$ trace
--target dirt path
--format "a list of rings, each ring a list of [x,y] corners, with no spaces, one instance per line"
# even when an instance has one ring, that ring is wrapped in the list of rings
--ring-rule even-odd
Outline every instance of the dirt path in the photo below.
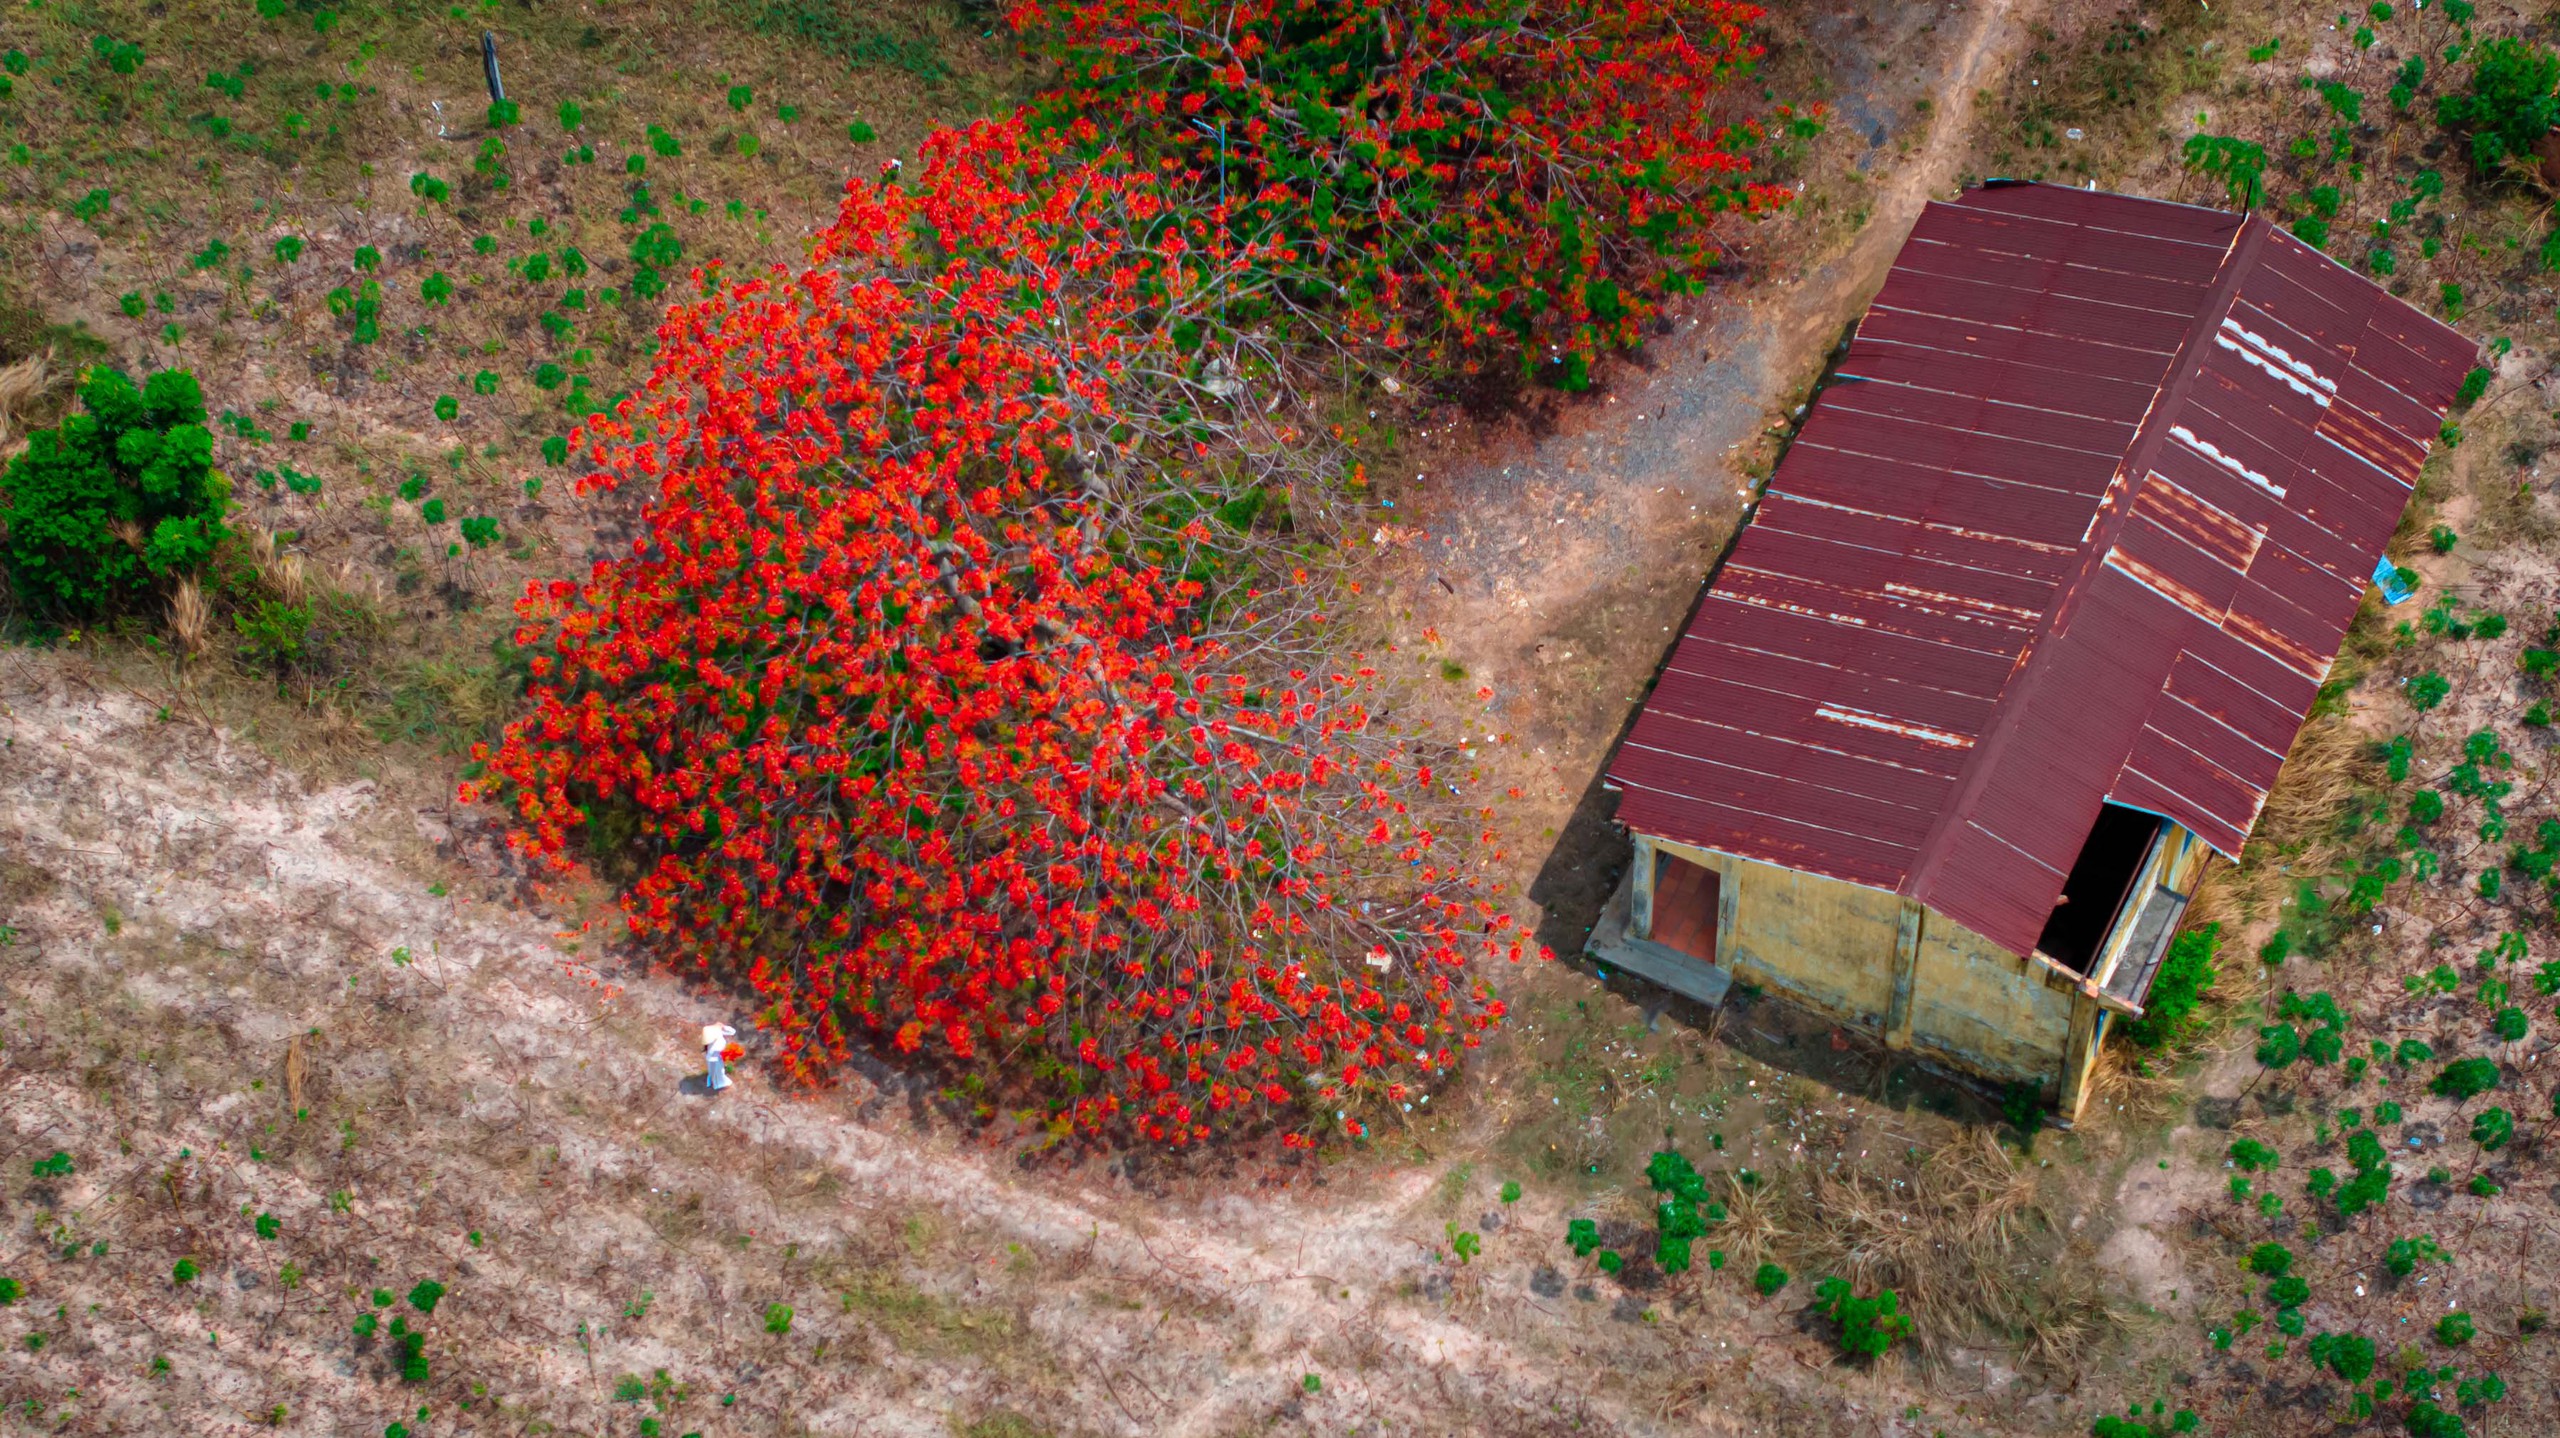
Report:
[[[449,835],[436,797],[364,781],[317,789],[74,658],[21,652],[0,659],[0,874],[16,934],[0,955],[0,1142],[9,1174],[57,1147],[77,1156],[70,1180],[6,1186],[10,1233],[53,1231],[69,1256],[0,1250],[47,1345],[0,1377],[0,1402],[64,1403],[80,1432],[140,1432],[178,1412],[283,1413],[288,1432],[367,1432],[425,1396],[453,1404],[479,1382],[502,1412],[595,1432],[615,1413],[617,1375],[667,1368],[696,1395],[736,1393],[735,1431],[946,1432],[946,1423],[1007,1409],[1084,1431],[1201,1435],[1272,1422],[1326,1429],[1383,1418],[1500,1432],[1653,1432],[1650,1400],[1781,1321],[1733,1301],[1703,1330],[1544,1295],[1562,1215],[1532,1199],[1511,1210],[1416,1166],[1261,1192],[1242,1175],[1168,1189],[1090,1170],[1019,1175],[894,1111],[861,1083],[816,1099],[777,1098],[752,1075],[717,1103],[679,1089],[694,1060],[682,1036],[721,1011],[666,978],[613,986],[564,950],[574,940],[505,899],[480,838]],[[376,1343],[349,1336],[371,1286],[402,1293],[424,1276],[453,1288],[428,1326],[438,1378],[424,1393],[389,1380]],[[1779,1361],[1749,1384],[1748,1413],[1810,1420],[1837,1400],[1811,1369]],[[1484,1231],[1486,1255],[1463,1268],[1445,1260],[1444,1217]],[[1648,1367],[1644,1384],[1593,1384],[1594,1365]],[[1698,1411],[1684,1431],[1746,1431],[1749,1424]],[[788,1335],[762,1330],[771,1302],[797,1310]],[[181,1256],[202,1276],[171,1284]]]
[[[1560,813],[1581,799],[1741,515],[1755,451],[1817,374],[1830,347],[1873,295],[1924,203],[1955,188],[1977,97],[2015,56],[2038,0],[1992,0],[1970,11],[1899,6],[1844,11],[1817,23],[1812,39],[1834,63],[1833,133],[1866,143],[1837,164],[1824,193],[1865,206],[1867,218],[1848,241],[1807,269],[1785,252],[1820,229],[1810,217],[1778,223],[1746,244],[1742,259],[1764,274],[1719,293],[1706,320],[1686,319],[1565,413],[1557,432],[1459,456],[1444,479],[1416,481],[1423,535],[1412,542],[1391,603],[1411,614],[1406,640],[1436,629],[1475,681],[1497,689],[1496,719],[1530,756],[1511,780]]]

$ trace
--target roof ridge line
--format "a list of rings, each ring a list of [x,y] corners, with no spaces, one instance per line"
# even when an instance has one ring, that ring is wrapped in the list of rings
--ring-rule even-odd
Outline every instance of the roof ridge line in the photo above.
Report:
[[[2132,511],[2134,498],[2174,415],[2203,368],[2211,339],[2235,303],[2242,280],[2254,267],[2271,224],[2253,211],[2237,227],[2206,303],[2200,308],[2126,450],[2091,523],[2079,568],[2058,586],[2056,602],[2018,657],[2011,684],[2005,685],[1954,790],[1918,846],[1917,860],[1896,892],[1924,903],[1945,865],[1950,834],[1969,818],[2014,731],[2010,723],[2044,675],[2038,654],[2065,630]]]

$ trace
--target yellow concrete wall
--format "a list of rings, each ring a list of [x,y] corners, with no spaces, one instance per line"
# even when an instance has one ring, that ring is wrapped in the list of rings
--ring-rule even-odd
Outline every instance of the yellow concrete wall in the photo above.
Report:
[[[1932,911],[1925,918],[1912,993],[1911,1043],[1915,1049],[1940,1054],[1971,1070],[2002,1079],[2051,1085],[2059,1082],[2076,988],[2053,977],[2038,961],[2009,954],[1977,934]]]
[[[1718,963],[1740,980],[1777,990],[1815,1009],[1873,1030],[1880,1029],[1891,1001],[1893,960],[1902,899],[1886,892],[1657,839],[1647,840],[1660,851],[1718,872],[1724,911],[1718,938]]]
[[[1719,964],[1735,976],[1875,1034],[1883,1031],[1892,1005],[1894,956],[1903,900],[1890,893],[1641,835],[1648,848],[1708,868],[1720,874]],[[1938,913],[1924,912],[1913,976],[1909,1030],[1910,1046],[1990,1077],[2038,1083],[2052,1093],[2061,1087],[2077,988],[2033,959],[2010,955],[1988,940]],[[2172,887],[2191,888],[2210,850],[2192,835],[2172,825],[2170,839],[2140,883],[2163,871]]]

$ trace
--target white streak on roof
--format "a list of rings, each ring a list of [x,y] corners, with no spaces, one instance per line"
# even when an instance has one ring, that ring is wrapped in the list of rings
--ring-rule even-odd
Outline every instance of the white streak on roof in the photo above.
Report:
[[[1942,747],[1954,749],[1970,749],[1975,741],[1971,738],[1865,711],[1824,703],[1815,710],[1817,716],[1832,721],[1904,736]]]
[[[2209,442],[2201,439],[2185,425],[2172,425],[2168,433],[2194,452],[2278,498],[2284,498],[2286,491],[2233,456],[2227,454]]]
[[[2236,335],[2277,364],[2292,371],[2308,383],[2333,396],[2338,392],[2335,383],[2320,374],[2306,362],[2297,359],[2286,350],[2247,328],[2226,315],[2219,324],[2222,330]]]

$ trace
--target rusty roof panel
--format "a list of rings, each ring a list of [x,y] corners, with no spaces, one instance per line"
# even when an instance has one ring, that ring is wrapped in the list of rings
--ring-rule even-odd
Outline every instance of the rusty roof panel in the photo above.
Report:
[[[2114,379],[2068,369],[1873,341],[1861,335],[1838,366],[1839,377],[1909,385],[1961,394],[1998,393],[2031,408],[2115,422],[2130,430],[2142,418],[2156,392],[2156,385]]]
[[[1961,433],[1852,410],[1832,410],[1818,429],[1810,426],[1803,442],[1880,459],[1892,459],[1969,474],[2008,479],[2094,498],[2104,492],[2113,457],[1988,434]]]
[[[2211,280],[2229,243],[2228,233],[2219,241],[2194,243],[2134,235],[2126,232],[1988,211],[1967,200],[1928,208],[1915,230],[1911,242],[1944,244],[1969,249],[2053,259],[2201,284]]]
[[[2066,355],[2054,356],[2055,346],[2049,338],[1942,316],[1871,310],[1858,323],[1859,340],[1902,345],[1926,352],[1970,355],[2029,364],[2056,363],[2056,367],[2142,385],[2155,392],[2172,356],[2164,352],[2095,344],[2071,347]]]
[[[2084,538],[2090,510],[2085,498],[2042,487],[1804,445],[1801,441],[1787,454],[1790,498],[1859,513],[1881,514],[1980,537],[1996,544],[2076,552]]]
[[[1859,381],[1838,385],[1833,392],[1835,413],[1858,413],[1932,426],[1964,436],[1993,436],[2074,450],[2110,461],[2123,453],[2132,436],[2135,423],[2094,418],[2017,401],[1996,400],[1905,384]]]
[[[1935,276],[1899,273],[1887,282],[1873,303],[1874,309],[1963,318],[1969,324],[2013,329],[2031,334],[2170,353],[2185,335],[2187,317]]]
[[[2031,948],[2102,801],[2160,812],[2228,853],[2243,842],[2330,665],[2474,346],[2259,219],[2088,191],[2013,184],[1930,205],[1730,556],[1609,773],[1634,829],[1911,896],[2015,952]]]
[[[2033,184],[1992,183],[1966,197],[1972,206],[1988,212],[2031,215],[2080,228],[2160,237],[2221,250],[2242,221],[2242,217],[2210,208],[2109,193]]]

